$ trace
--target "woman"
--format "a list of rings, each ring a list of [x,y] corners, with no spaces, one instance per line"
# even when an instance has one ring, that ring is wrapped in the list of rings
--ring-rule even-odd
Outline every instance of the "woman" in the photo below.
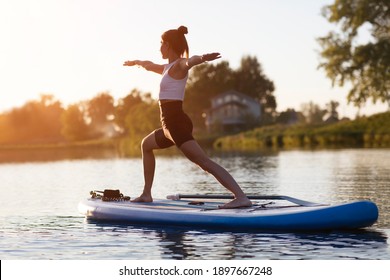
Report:
[[[162,36],[160,51],[163,59],[168,59],[169,64],[163,65],[159,65],[149,61],[134,60],[125,62],[123,66],[140,66],[145,69],[162,75],[159,97],[160,112],[162,127],[154,131],[144,138],[142,142],[142,153],[145,183],[143,192],[140,197],[133,200],[133,202],[153,202],[151,191],[155,169],[155,158],[153,152],[154,149],[163,149],[176,145],[188,159],[195,163],[207,172],[212,174],[222,185],[234,194],[234,199],[220,208],[234,208],[251,206],[251,202],[243,192],[240,187],[230,174],[223,168],[209,158],[192,136],[193,125],[188,116],[183,112],[182,105],[184,99],[185,87],[189,70],[193,67],[202,63],[220,58],[220,53],[211,53],[200,56],[196,55],[189,58],[189,51],[187,42],[185,36],[188,32],[186,27],[180,26],[179,28],[166,31]]]

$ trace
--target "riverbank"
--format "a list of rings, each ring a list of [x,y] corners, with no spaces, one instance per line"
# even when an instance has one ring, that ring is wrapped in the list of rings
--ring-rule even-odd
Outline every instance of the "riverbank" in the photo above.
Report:
[[[389,112],[349,121],[343,121],[333,124],[307,125],[277,125],[261,127],[234,135],[221,137],[219,138],[215,135],[197,135],[196,138],[204,149],[213,148],[217,150],[232,151],[232,150],[249,151],[263,149],[320,148],[371,147],[386,148],[390,147],[390,112]],[[21,161],[25,158],[42,158],[42,155],[47,155],[43,158],[51,159],[56,155],[67,158],[94,157],[136,157],[141,156],[140,146],[143,136],[128,136],[120,138],[48,144],[4,145],[0,145],[0,162],[15,161]],[[169,154],[176,153],[175,148],[156,152],[163,154]]]
[[[73,142],[44,144],[0,145],[0,163],[20,162],[51,161],[69,159],[67,160],[86,158],[108,158],[119,157],[119,139],[102,139],[98,140],[94,140]]]
[[[40,150],[38,149],[47,150],[72,149],[95,148],[102,148],[113,149],[117,147],[120,140],[118,139],[97,139],[95,140],[80,141],[68,142],[55,143],[43,144],[39,143],[35,144],[16,144],[0,145],[0,151],[11,150]]]
[[[386,112],[368,117],[362,117],[352,121],[342,121],[332,124],[306,125],[278,125],[256,128],[256,129],[240,133],[235,135],[218,138],[214,143],[214,148],[221,150],[253,150],[265,148],[326,148],[349,147],[390,147],[390,112]]]

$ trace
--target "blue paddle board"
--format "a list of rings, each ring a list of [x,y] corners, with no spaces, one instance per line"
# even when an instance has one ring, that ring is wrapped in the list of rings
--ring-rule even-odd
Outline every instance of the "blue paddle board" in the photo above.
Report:
[[[131,224],[161,225],[168,226],[181,226],[197,228],[214,228],[232,230],[265,230],[288,231],[317,231],[347,229],[358,229],[368,227],[374,224],[378,218],[378,209],[374,202],[368,201],[359,201],[333,205],[322,205],[303,201],[302,205],[281,205],[271,202],[255,202],[252,207],[233,209],[219,209],[218,205],[223,205],[226,201],[179,199],[181,200],[157,199],[150,203],[137,203],[126,200],[112,201],[105,201],[98,197],[93,197],[81,201],[78,206],[80,212],[88,219],[109,222],[123,222]]]

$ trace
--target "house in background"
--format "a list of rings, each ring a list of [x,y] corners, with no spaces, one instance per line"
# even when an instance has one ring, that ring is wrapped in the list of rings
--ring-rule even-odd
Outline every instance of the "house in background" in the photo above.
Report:
[[[210,132],[215,131],[227,133],[233,133],[248,129],[259,123],[261,116],[261,110],[259,102],[252,98],[244,94],[234,90],[230,90],[220,94],[211,99],[211,108],[206,112],[205,119],[205,123],[208,131]]]

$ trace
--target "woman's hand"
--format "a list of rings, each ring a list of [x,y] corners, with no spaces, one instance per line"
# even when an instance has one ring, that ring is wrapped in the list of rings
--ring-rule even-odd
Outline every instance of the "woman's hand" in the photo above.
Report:
[[[159,65],[154,63],[150,61],[137,60],[133,60],[131,61],[125,61],[123,64],[123,66],[136,66],[144,68],[145,70],[154,72],[159,74],[163,74],[162,73],[164,69],[164,65]]]
[[[221,58],[221,57],[220,53],[208,53],[210,54],[206,54],[202,55],[202,61],[204,62],[209,61],[213,61],[213,60]]]
[[[135,60],[133,61],[125,61],[123,65],[124,66],[133,66],[137,65],[137,61]]]

